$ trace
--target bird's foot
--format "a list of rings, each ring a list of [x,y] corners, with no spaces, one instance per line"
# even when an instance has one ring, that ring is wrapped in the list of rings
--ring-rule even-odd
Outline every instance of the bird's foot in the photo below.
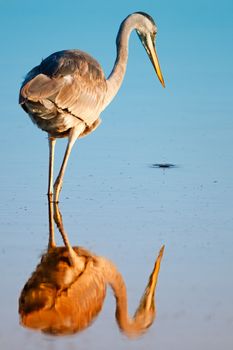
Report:
[[[53,199],[54,203],[58,203],[59,201],[59,197],[62,187],[62,175],[59,174],[59,175],[56,180],[53,187]]]
[[[49,202],[53,202],[53,193],[47,193],[48,200]]]
[[[54,189],[53,202],[55,203],[59,203],[59,197],[61,190],[61,186],[56,186],[56,184],[55,182]]]
[[[59,202],[59,198],[60,190],[59,192],[55,192],[53,198],[53,203],[58,204]]]

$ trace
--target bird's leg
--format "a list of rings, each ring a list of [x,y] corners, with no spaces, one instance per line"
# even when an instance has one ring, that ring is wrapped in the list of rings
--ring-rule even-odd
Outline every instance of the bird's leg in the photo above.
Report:
[[[53,213],[54,212],[53,203],[48,196],[48,203],[49,221],[49,237],[48,250],[52,248],[56,247],[55,238],[54,230]]]
[[[85,128],[85,124],[83,122],[76,127],[72,128],[69,135],[68,142],[63,160],[59,173],[59,174],[54,184],[54,202],[57,203],[59,198],[60,191],[61,191],[64,174],[66,169],[69,157],[73,146],[75,142],[79,135],[83,132]]]
[[[48,193],[47,193],[49,201],[52,201],[53,191],[53,178],[54,160],[54,151],[55,147],[56,139],[50,136],[49,137],[49,171],[48,188]]]

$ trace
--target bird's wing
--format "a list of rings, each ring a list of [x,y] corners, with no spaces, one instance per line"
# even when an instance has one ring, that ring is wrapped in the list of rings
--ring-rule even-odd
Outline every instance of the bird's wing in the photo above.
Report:
[[[36,67],[28,73],[21,89],[20,98],[20,103],[26,99],[37,102],[38,100],[43,104],[48,104],[52,102],[59,110],[69,112],[73,115],[82,120],[89,126],[93,124],[100,114],[106,93],[107,87],[106,81],[102,70],[97,61],[87,54],[77,50],[71,51],[62,51],[51,55],[42,61],[41,65]]]

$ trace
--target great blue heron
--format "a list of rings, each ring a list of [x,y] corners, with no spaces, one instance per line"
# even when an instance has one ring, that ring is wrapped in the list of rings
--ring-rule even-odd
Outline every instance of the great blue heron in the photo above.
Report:
[[[100,114],[112,100],[117,93],[122,83],[125,74],[128,57],[128,44],[130,33],[135,29],[150,59],[162,85],[165,86],[155,48],[155,37],[157,32],[157,28],[152,17],[145,13],[141,12],[137,12],[128,16],[121,24],[118,32],[116,41],[117,49],[117,54],[114,66],[111,73],[106,80],[103,71],[98,62],[86,53],[78,50],[66,50],[54,53],[49,56],[27,74],[20,90],[19,102],[23,108],[29,115],[34,123],[40,128],[48,133],[50,153],[49,154],[49,176],[48,195],[51,200],[58,201],[64,175],[70,153],[73,146],[77,138],[84,136],[95,130],[100,123]],[[57,178],[53,187],[53,178],[54,150],[56,138],[61,138],[68,137],[68,143],[61,167]]]
[[[62,222],[62,218],[58,208],[57,203],[54,203],[55,209],[55,214],[54,218],[65,243],[65,247],[56,247],[55,241],[53,235],[53,230],[50,230],[50,236],[48,250],[42,257],[40,262],[24,287],[19,298],[19,311],[21,323],[26,327],[43,331],[43,332],[61,335],[75,333],[87,327],[99,313],[102,307],[105,298],[107,285],[110,285],[114,293],[116,300],[116,320],[121,330],[128,336],[136,336],[141,334],[146,331],[153,322],[156,314],[155,291],[160,267],[160,263],[163,255],[164,247],[162,247],[156,260],[147,285],[133,318],[128,315],[127,297],[126,286],[122,276],[114,264],[106,258],[98,256],[83,248],[79,247],[72,247],[70,244]],[[53,211],[50,203],[50,221],[52,218]]]

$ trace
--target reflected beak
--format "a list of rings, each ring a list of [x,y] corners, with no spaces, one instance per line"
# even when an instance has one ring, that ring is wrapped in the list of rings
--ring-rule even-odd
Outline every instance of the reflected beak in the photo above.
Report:
[[[158,77],[163,87],[165,87],[165,85],[163,77],[160,66],[158,58],[155,47],[154,40],[153,41],[150,35],[147,38],[147,43],[148,52],[147,50],[150,59],[152,63]]]
[[[144,37],[137,31],[137,32],[142,43],[152,63],[158,77],[163,87],[165,87],[165,85],[159,62],[155,47],[154,38],[151,34],[148,34],[148,35]]]

